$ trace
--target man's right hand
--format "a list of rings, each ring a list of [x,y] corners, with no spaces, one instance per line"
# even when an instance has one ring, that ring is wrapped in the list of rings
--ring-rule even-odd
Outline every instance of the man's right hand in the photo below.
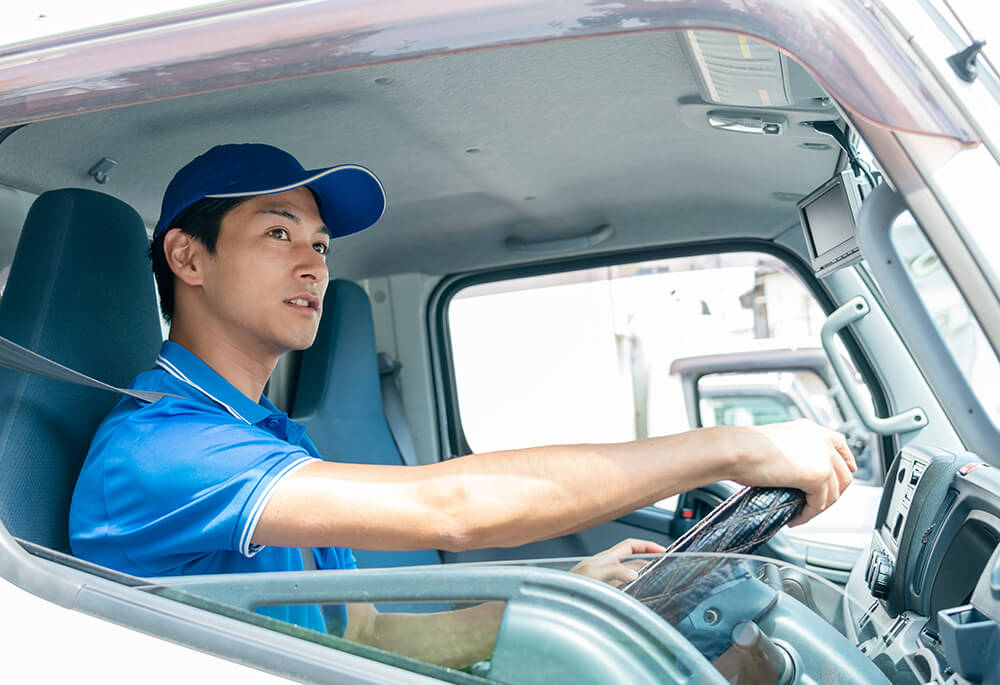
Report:
[[[733,437],[740,442],[734,447],[739,457],[734,467],[733,480],[750,486],[797,488],[805,492],[807,500],[805,508],[789,525],[793,526],[803,524],[834,503],[853,480],[852,473],[857,471],[856,461],[841,434],[801,418],[795,421],[751,427],[733,428],[737,433]]]

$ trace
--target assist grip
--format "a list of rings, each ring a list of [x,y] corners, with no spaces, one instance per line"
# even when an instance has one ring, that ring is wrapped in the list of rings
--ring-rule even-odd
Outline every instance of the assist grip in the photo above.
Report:
[[[877,417],[870,404],[862,398],[852,378],[852,374],[834,344],[836,334],[850,324],[862,318],[870,312],[869,303],[861,296],[856,296],[831,313],[821,329],[821,342],[844,391],[866,428],[880,435],[890,435],[908,432],[922,428],[928,424],[925,411],[917,407],[886,418]]]

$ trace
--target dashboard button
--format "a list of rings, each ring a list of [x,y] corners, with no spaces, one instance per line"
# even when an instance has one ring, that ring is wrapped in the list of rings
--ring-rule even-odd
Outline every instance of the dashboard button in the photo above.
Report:
[[[887,559],[882,563],[880,563],[874,575],[871,590],[872,596],[878,599],[884,599],[888,596],[892,578],[893,568],[892,562]]]
[[[886,552],[879,550],[872,553],[866,575],[866,581],[873,597],[877,599],[885,599],[888,595],[894,569],[894,565],[892,560]]]

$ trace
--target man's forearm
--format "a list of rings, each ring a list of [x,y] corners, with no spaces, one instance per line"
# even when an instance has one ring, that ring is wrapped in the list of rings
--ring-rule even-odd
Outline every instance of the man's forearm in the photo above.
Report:
[[[474,455],[420,467],[369,466],[323,462],[308,465],[283,482],[268,505],[255,532],[252,542],[286,546],[340,546],[389,550],[435,548],[455,551],[479,547],[510,546],[553,537],[616,517],[674,494],[732,476],[737,450],[730,441],[731,429],[714,428],[623,444],[554,446]]]
[[[678,435],[623,444],[558,446],[475,455],[440,464],[450,472],[443,477],[457,482],[451,504],[455,516],[461,517],[461,537],[452,542],[455,549],[518,545],[533,540],[553,537],[616,518],[669,496],[733,476],[732,447],[722,444],[723,435],[712,428]]]

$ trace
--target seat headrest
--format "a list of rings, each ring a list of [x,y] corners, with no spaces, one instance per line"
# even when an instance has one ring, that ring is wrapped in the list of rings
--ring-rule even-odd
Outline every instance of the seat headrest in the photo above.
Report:
[[[338,279],[330,282],[323,304],[323,318],[314,344],[302,354],[301,369],[293,409],[296,420],[317,414],[338,419],[383,416],[383,409],[370,303],[364,290],[354,282]]]
[[[125,203],[101,193],[80,189],[49,191],[38,197],[27,214],[0,307],[0,335],[67,366],[115,385],[127,385],[133,377],[151,366],[162,338],[149,262],[145,255],[149,242],[140,216]],[[97,425],[118,399],[113,393],[0,370],[0,405],[6,408],[0,419],[0,520],[12,534],[57,549],[68,549],[67,522],[71,491]]]

